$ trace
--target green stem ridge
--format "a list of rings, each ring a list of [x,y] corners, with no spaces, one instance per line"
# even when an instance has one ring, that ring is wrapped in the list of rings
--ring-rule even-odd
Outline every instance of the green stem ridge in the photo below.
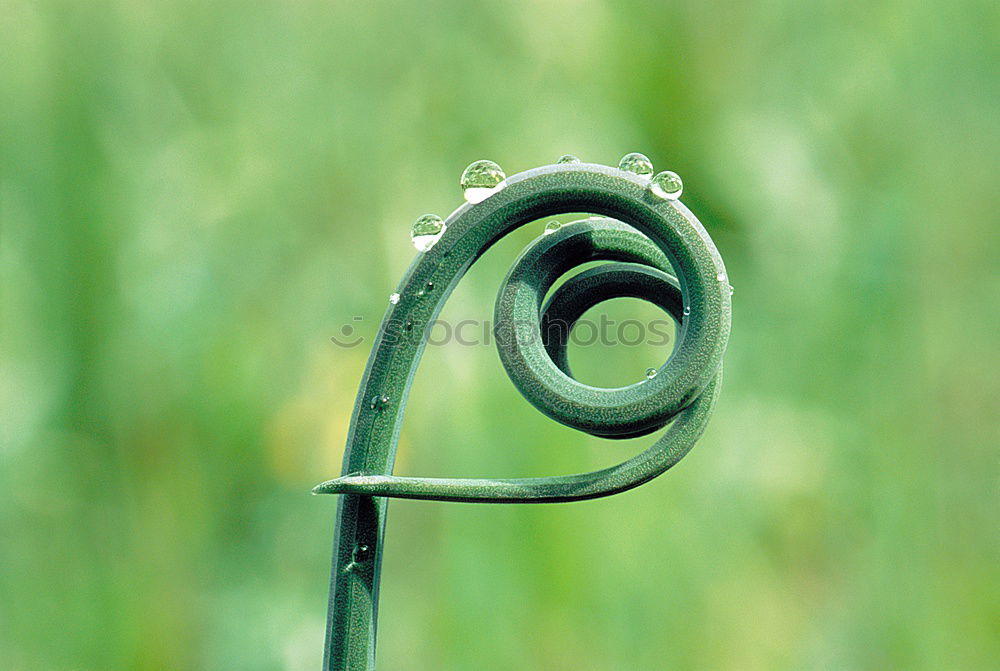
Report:
[[[389,306],[373,347],[354,408],[341,477],[319,484],[313,492],[341,494],[338,509],[324,669],[373,670],[378,587],[387,498],[504,503],[549,503],[589,499],[622,492],[658,476],[682,458],[702,434],[718,396],[731,318],[730,291],[725,267],[708,233],[681,202],[657,198],[638,175],[600,165],[577,163],[546,166],[511,176],[504,187],[479,204],[461,206],[446,220],[447,228],[439,242],[416,258],[398,287],[399,302]],[[533,242],[516,261],[501,286],[495,309],[495,325],[531,325],[530,337],[497,336],[498,352],[511,380],[528,401],[551,418],[573,428],[606,438],[629,438],[670,426],[650,448],[618,465],[590,473],[525,479],[447,479],[392,476],[392,469],[405,403],[430,326],[464,273],[493,244],[515,228],[545,216],[582,211],[606,216],[566,226]],[[626,387],[603,390],[574,380],[566,356],[567,331],[589,308],[605,300],[624,296],[646,299],[670,313],[679,326],[674,352],[654,377]],[[560,276],[583,263],[598,260],[611,262],[571,277],[545,302],[549,290]],[[560,328],[563,337],[549,337]]]

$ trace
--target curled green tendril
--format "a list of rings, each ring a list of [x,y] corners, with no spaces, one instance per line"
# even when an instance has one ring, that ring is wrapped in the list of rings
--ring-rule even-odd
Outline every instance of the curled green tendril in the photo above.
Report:
[[[313,492],[343,494],[339,507],[326,661],[326,669],[372,669],[374,664],[375,615],[386,497],[488,503],[537,503],[581,500],[614,494],[642,484],[667,470],[688,452],[704,430],[718,394],[731,319],[730,287],[722,260],[703,226],[681,202],[657,198],[638,175],[596,164],[568,163],[534,169],[507,178],[506,186],[479,204],[462,206],[449,217],[443,237],[411,265],[398,289],[399,301],[388,310],[371,354],[354,409],[342,476],[318,485]],[[604,215],[561,228],[534,241],[517,260],[501,285],[495,309],[495,324],[533,325],[532,337],[497,337],[499,355],[512,381],[530,403],[556,421],[600,437],[625,438],[643,435],[671,425],[649,449],[614,467],[583,474],[521,479],[448,479],[393,476],[391,471],[407,396],[426,338],[398,338],[398,325],[430,326],[464,273],[494,243],[519,226],[547,216],[580,211]],[[553,324],[567,329],[593,305],[619,296],[648,299],[672,315],[679,325],[676,349],[654,377],[626,387],[607,389],[583,384],[574,379],[566,358],[566,337],[550,337]],[[545,297],[560,275],[588,261],[609,261],[567,280],[546,302]]]

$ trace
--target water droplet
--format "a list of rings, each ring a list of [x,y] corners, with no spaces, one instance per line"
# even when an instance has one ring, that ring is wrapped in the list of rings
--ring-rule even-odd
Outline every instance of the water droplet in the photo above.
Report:
[[[562,227],[562,222],[554,220],[547,223],[543,231],[543,235],[548,235],[553,233]]]
[[[411,239],[416,249],[421,252],[425,252],[429,250],[434,246],[444,233],[447,227],[441,218],[434,214],[424,214],[417,219],[413,224],[411,228]]]
[[[388,404],[389,400],[390,400],[388,396],[384,395],[380,396],[376,395],[370,400],[369,407],[373,410],[381,410],[382,407]]]
[[[435,286],[433,282],[434,281],[428,281],[426,284],[426,290],[429,291],[433,290],[434,286]]]
[[[399,303],[401,298],[399,293],[393,293],[389,296],[389,300],[390,304],[395,305]]]
[[[619,163],[620,170],[631,172],[642,177],[650,177],[653,173],[653,167],[652,163],[648,157],[640,153],[633,152],[625,155]]]
[[[659,198],[667,200],[675,200],[679,198],[683,190],[683,184],[680,176],[671,171],[663,171],[654,176],[649,184],[649,188],[652,193]]]
[[[558,164],[571,164],[580,163],[581,161],[579,158],[573,155],[566,154],[560,157],[557,161]]]
[[[656,377],[658,373],[658,369],[654,368],[648,368],[645,372],[646,378],[651,380]]]
[[[473,204],[479,203],[486,199],[504,186],[505,174],[498,164],[488,160],[480,160],[472,163],[466,168],[461,177],[460,182],[466,201]]]
[[[413,323],[411,320],[407,320],[404,325],[404,329],[407,331],[411,331],[413,327]]]
[[[356,563],[362,563],[368,560],[371,555],[371,549],[367,544],[362,544],[355,547],[352,554],[352,560]]]
[[[729,285],[729,294],[731,297],[734,293],[734,289],[732,285]]]
[[[683,309],[683,315],[685,316],[689,316],[691,312],[691,310],[690,306],[685,306]]]
[[[727,276],[725,273],[721,272],[717,274],[717,281],[722,282],[726,282],[727,280]]]

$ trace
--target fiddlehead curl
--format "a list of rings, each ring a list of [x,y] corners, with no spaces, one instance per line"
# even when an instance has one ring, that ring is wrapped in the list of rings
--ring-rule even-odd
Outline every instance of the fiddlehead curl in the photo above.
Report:
[[[480,202],[464,205],[447,218],[442,237],[414,261],[401,283],[376,340],[355,407],[342,476],[315,487],[314,492],[470,502],[518,503],[571,501],[610,495],[634,487],[664,472],[688,452],[705,428],[718,393],[722,359],[730,329],[730,291],[724,264],[705,229],[684,205],[664,195],[676,176],[650,180],[632,172],[594,164],[566,163],[529,170],[507,179],[503,187]],[[401,477],[390,474],[407,395],[426,339],[392,337],[400,325],[430,325],[465,272],[490,246],[517,227],[546,216],[581,211],[604,215],[562,228],[531,243],[502,282],[496,305],[496,325],[532,324],[533,337],[497,337],[499,353],[512,382],[535,407],[558,422],[601,437],[622,438],[644,435],[674,422],[652,447],[617,466],[585,474],[521,479],[457,479]],[[676,349],[654,377],[626,387],[605,389],[583,384],[573,378],[565,353],[566,338],[550,338],[553,323],[570,327],[590,306],[621,296],[644,298],[672,315],[679,325]],[[594,259],[611,262],[571,278],[545,302],[545,295],[564,272]]]

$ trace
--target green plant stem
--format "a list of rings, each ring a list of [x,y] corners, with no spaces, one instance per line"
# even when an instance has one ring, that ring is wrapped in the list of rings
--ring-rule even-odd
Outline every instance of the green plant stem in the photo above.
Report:
[[[689,451],[703,431],[718,394],[722,359],[729,336],[731,303],[725,267],[707,232],[684,205],[651,195],[642,177],[595,164],[561,164],[528,171],[509,178],[505,187],[480,204],[460,206],[447,220],[447,231],[433,248],[417,257],[399,286],[400,301],[389,307],[373,348],[354,409],[342,476],[319,485],[314,492],[342,494],[338,507],[324,669],[331,671],[370,671],[374,666],[379,575],[388,497],[492,503],[563,502],[606,496],[632,488],[664,472]],[[554,420],[595,435],[617,439],[646,434],[673,423],[651,448],[617,466],[592,473],[527,479],[436,479],[392,476],[392,467],[405,404],[430,325],[465,272],[493,243],[519,226],[549,215],[583,211],[612,217],[573,224],[535,241],[520,257],[501,286],[496,308],[496,324],[535,324],[534,338],[497,338],[501,359],[514,384],[533,405]],[[636,296],[658,304],[679,322],[679,334],[674,352],[655,377],[624,388],[602,389],[580,383],[572,377],[565,354],[565,342],[541,338],[543,324],[573,324],[590,306],[617,296]],[[571,278],[545,303],[544,298],[560,274],[593,259],[613,262]]]

